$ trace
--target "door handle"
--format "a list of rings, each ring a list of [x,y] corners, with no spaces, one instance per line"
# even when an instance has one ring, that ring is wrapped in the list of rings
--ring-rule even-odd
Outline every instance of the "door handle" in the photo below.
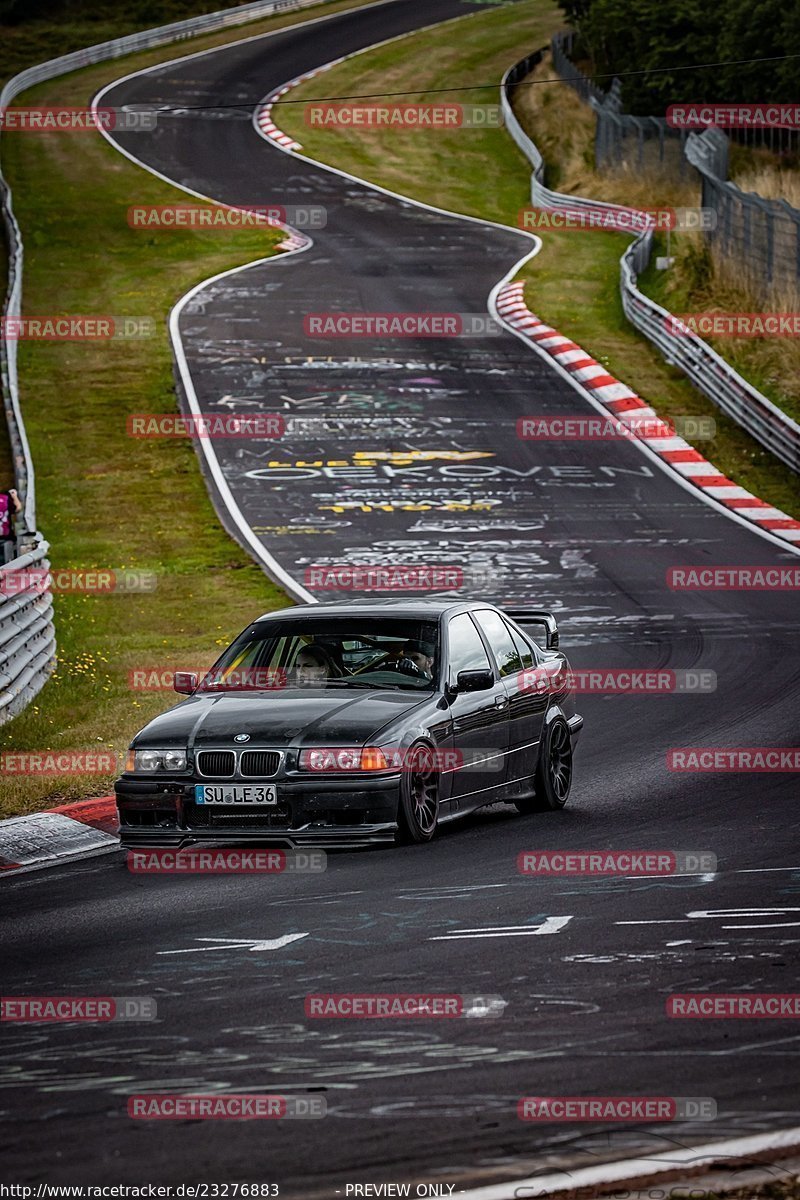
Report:
[[[499,708],[503,708],[507,706],[509,702],[507,697],[503,697],[497,696],[495,699],[495,706]]]

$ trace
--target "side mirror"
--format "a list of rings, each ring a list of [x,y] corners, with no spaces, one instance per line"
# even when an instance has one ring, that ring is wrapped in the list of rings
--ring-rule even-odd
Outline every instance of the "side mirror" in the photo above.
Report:
[[[462,693],[488,690],[492,688],[495,682],[493,672],[487,669],[460,671],[457,677],[457,684],[458,692]]]
[[[196,673],[180,671],[176,671],[174,677],[174,691],[179,694],[190,695],[197,689],[198,683],[198,677]]]

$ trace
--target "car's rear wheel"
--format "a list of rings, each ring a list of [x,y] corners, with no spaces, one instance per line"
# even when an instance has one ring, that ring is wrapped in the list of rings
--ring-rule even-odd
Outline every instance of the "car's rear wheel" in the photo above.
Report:
[[[406,765],[401,777],[398,819],[399,827],[399,840],[406,843],[421,843],[430,841],[434,836],[438,820],[439,804],[439,773],[436,766],[435,750],[424,742],[414,744],[409,750],[405,761]]]
[[[561,810],[565,807],[571,787],[573,770],[571,737],[568,725],[563,718],[557,717],[545,728],[539,757],[533,779],[533,792],[531,796],[515,800],[515,805],[520,813]]]

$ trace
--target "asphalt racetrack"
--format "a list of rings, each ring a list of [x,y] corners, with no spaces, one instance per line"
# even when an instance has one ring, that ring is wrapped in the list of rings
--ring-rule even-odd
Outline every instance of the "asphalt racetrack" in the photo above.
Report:
[[[173,182],[225,203],[323,204],[328,220],[307,251],[238,271],[204,287],[185,305],[178,324],[190,376],[202,412],[281,412],[289,430],[276,444],[215,441],[220,468],[248,525],[278,565],[302,587],[310,564],[424,562],[475,568],[474,596],[555,609],[572,666],[694,669],[716,674],[714,692],[634,696],[586,695],[572,798],[566,812],[525,818],[499,805],[446,830],[428,846],[332,853],[321,876],[133,876],[117,853],[3,880],[5,988],[15,994],[153,995],[158,1021],[107,1025],[32,1025],[6,1029],[1,1068],[7,1175],[22,1182],[276,1182],[284,1197],[335,1197],[350,1183],[406,1181],[472,1186],[798,1124],[797,1033],[788,1020],[674,1020],[665,1016],[666,997],[673,992],[790,992],[796,987],[800,894],[797,782],[793,774],[682,774],[666,769],[670,747],[792,746],[797,740],[797,602],[792,592],[671,591],[666,574],[671,565],[791,564],[797,556],[705,504],[629,441],[526,443],[514,435],[518,416],[586,414],[590,406],[545,362],[514,335],[431,339],[309,339],[305,315],[333,311],[486,313],[490,291],[535,244],[522,233],[423,209],[284,153],[257,135],[250,104],[302,72],[406,30],[476,11],[459,0],[396,1],[138,73],[105,93],[104,104],[165,105],[155,133],[116,135],[123,149]],[[719,870],[672,878],[527,878],[516,871],[520,850],[614,848],[713,851]],[[270,1092],[326,1099],[327,1118],[290,1121],[135,1121],[125,1111],[131,1092]],[[504,997],[502,1017],[477,1019],[382,1021],[306,1020],[303,997],[321,991],[463,993]],[[516,1117],[522,1095],[594,1095],[712,1097],[717,1118],[639,1125],[526,1123]]]

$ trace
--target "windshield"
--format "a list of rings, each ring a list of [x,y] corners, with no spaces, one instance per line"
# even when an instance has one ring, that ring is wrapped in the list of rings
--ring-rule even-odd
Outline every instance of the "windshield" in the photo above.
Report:
[[[438,625],[436,621],[404,618],[363,617],[356,614],[348,617],[300,617],[291,621],[262,621],[253,624],[238,637],[199,683],[200,691],[274,691],[277,695],[302,689],[375,689],[432,690],[438,677],[439,659]]]

